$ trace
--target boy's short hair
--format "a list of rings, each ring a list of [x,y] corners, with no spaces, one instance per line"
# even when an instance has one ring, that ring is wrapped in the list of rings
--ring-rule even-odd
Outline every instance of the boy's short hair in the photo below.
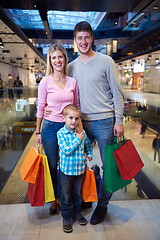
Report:
[[[74,28],[73,35],[74,39],[76,37],[76,33],[78,32],[82,32],[80,31],[84,32],[88,32],[92,35],[90,36],[93,36],[93,31],[91,25],[86,21],[82,21],[78,23],[77,23]]]
[[[81,116],[81,111],[80,110],[76,105],[72,104],[68,105],[63,109],[63,116],[64,116],[68,115],[68,111],[71,110],[76,112],[80,112],[79,113]]]

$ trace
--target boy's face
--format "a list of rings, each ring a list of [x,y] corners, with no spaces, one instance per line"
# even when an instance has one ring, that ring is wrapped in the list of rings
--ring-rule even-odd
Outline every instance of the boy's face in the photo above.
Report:
[[[64,121],[66,125],[69,130],[73,130],[77,127],[80,120],[80,113],[78,112],[76,112],[72,110],[68,110],[68,114],[65,116],[63,116]]]
[[[91,36],[90,32],[82,31],[81,32],[77,32],[75,38],[74,38],[78,49],[81,54],[88,54],[92,48],[93,36]]]

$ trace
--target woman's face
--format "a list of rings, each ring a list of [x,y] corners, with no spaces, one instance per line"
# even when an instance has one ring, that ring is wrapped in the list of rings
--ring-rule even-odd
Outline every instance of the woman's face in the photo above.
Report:
[[[59,50],[57,50],[53,52],[50,57],[51,63],[52,66],[54,71],[57,72],[63,72],[64,74],[65,65],[66,63],[64,54]]]

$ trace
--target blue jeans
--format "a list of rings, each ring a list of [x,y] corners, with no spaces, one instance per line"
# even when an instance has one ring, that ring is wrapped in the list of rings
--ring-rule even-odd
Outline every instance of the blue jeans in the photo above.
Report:
[[[83,126],[85,131],[88,136],[88,137],[92,142],[95,138],[97,140],[100,152],[102,163],[102,170],[105,168],[103,168],[105,157],[105,150],[106,144],[112,144],[114,139],[114,135],[113,130],[115,122],[114,118],[108,118],[106,119],[105,119],[90,121],[83,120]],[[112,193],[108,192],[104,189],[104,180],[103,182],[104,177],[102,177],[100,189],[100,193],[98,195],[98,205],[105,207],[107,206],[112,195]]]
[[[58,150],[58,146],[57,133],[64,125],[64,123],[62,122],[54,122],[44,119],[42,130],[42,141],[45,153],[48,159],[49,166],[52,180],[55,196],[56,199],[58,196],[57,176],[57,165],[59,157]]]
[[[72,215],[73,211],[77,216],[81,211],[82,196],[81,194],[83,181],[84,179],[84,174],[75,176],[71,175],[66,175],[61,171],[59,171],[60,187],[60,192],[61,210],[61,214],[65,222],[70,222],[71,220]]]

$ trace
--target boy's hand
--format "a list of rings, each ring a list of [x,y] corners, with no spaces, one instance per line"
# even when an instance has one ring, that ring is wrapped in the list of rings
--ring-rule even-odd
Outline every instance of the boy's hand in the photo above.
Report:
[[[75,134],[79,139],[83,140],[85,135],[84,136],[84,131],[83,131],[80,133],[79,134],[76,130]]]
[[[91,161],[92,159],[93,158],[87,157],[86,156],[86,161]]]

